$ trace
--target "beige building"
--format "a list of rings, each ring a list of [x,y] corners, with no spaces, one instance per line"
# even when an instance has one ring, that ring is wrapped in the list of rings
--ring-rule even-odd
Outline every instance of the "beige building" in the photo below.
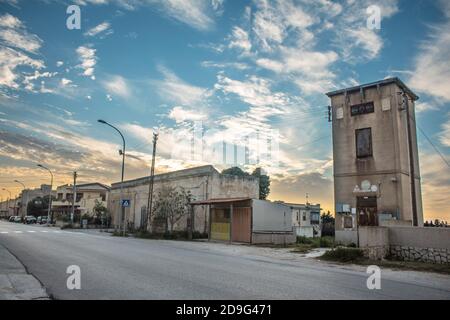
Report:
[[[418,98],[399,78],[391,78],[380,81],[327,93],[331,99],[334,169],[334,182],[336,213],[336,231],[349,230],[356,230],[356,226],[400,225],[423,226],[422,199],[415,117],[415,102]]]
[[[235,198],[239,197],[254,198],[259,198],[259,184],[258,179],[251,177],[241,177],[220,174],[213,166],[208,165],[177,171],[155,175],[154,180],[153,203],[162,187],[172,187],[190,192],[196,201],[220,198]],[[149,176],[137,179],[123,182],[123,199],[130,200],[129,207],[125,208],[126,219],[129,226],[137,229],[145,226],[147,218],[147,209],[149,193]],[[108,207],[110,212],[115,226],[121,225],[120,187],[121,182],[112,184]],[[207,205],[196,206],[194,210],[194,230],[206,233],[208,230],[208,220],[209,214]],[[176,223],[175,230],[185,230],[187,222],[185,217]]]
[[[84,214],[93,215],[93,210],[97,202],[101,202],[106,208],[109,194],[109,187],[100,183],[88,183],[86,184],[81,184],[76,186],[76,191],[75,212],[84,215]],[[63,185],[56,188],[56,198],[52,203],[52,209],[53,213],[63,215],[70,215],[72,211],[73,189],[73,185]]]
[[[297,236],[301,236],[310,238],[315,237],[321,237],[321,223],[320,214],[321,210],[320,204],[312,204],[308,203],[304,204],[284,203],[287,206],[291,208],[292,212],[292,224]]]

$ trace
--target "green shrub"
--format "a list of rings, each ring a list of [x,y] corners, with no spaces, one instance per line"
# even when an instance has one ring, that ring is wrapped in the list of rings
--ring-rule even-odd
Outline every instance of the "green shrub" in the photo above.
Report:
[[[321,259],[342,262],[348,262],[357,261],[363,259],[364,255],[362,250],[357,248],[350,248],[338,247],[338,248],[328,251],[323,255],[322,255]]]
[[[300,244],[311,244],[313,243],[313,239],[312,238],[308,238],[304,236],[297,236],[297,243]]]
[[[332,237],[321,237],[319,241],[319,246],[322,248],[331,248],[335,246],[334,242],[334,238]]]

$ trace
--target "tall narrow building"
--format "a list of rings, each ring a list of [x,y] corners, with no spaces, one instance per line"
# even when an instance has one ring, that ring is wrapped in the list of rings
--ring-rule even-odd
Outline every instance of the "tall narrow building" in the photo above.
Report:
[[[423,215],[415,114],[415,101],[419,99],[399,78],[390,78],[384,80],[327,93],[331,100],[334,167],[334,182],[336,213],[336,230],[356,230],[357,226],[374,226],[390,224],[416,226],[423,226]]]

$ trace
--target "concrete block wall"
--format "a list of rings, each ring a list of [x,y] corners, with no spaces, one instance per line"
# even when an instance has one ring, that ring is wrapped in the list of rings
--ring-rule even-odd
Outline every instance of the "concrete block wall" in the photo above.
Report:
[[[252,235],[252,244],[288,244],[295,243],[296,241],[296,236],[293,232],[285,233],[281,233],[261,232],[253,232]]]

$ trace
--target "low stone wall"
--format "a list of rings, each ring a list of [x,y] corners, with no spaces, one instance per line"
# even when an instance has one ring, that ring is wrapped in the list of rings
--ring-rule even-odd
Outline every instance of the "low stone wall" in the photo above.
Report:
[[[401,260],[412,261],[428,262],[435,263],[450,264],[450,228],[410,227],[389,227],[390,256]]]
[[[295,243],[296,241],[296,235],[292,232],[287,233],[265,232],[253,232],[252,235],[252,244],[288,244]]]
[[[398,246],[392,245],[390,248],[390,255],[395,258],[400,260],[409,261],[428,262],[432,263],[445,264],[450,264],[450,249],[421,248],[415,247],[402,246]]]

